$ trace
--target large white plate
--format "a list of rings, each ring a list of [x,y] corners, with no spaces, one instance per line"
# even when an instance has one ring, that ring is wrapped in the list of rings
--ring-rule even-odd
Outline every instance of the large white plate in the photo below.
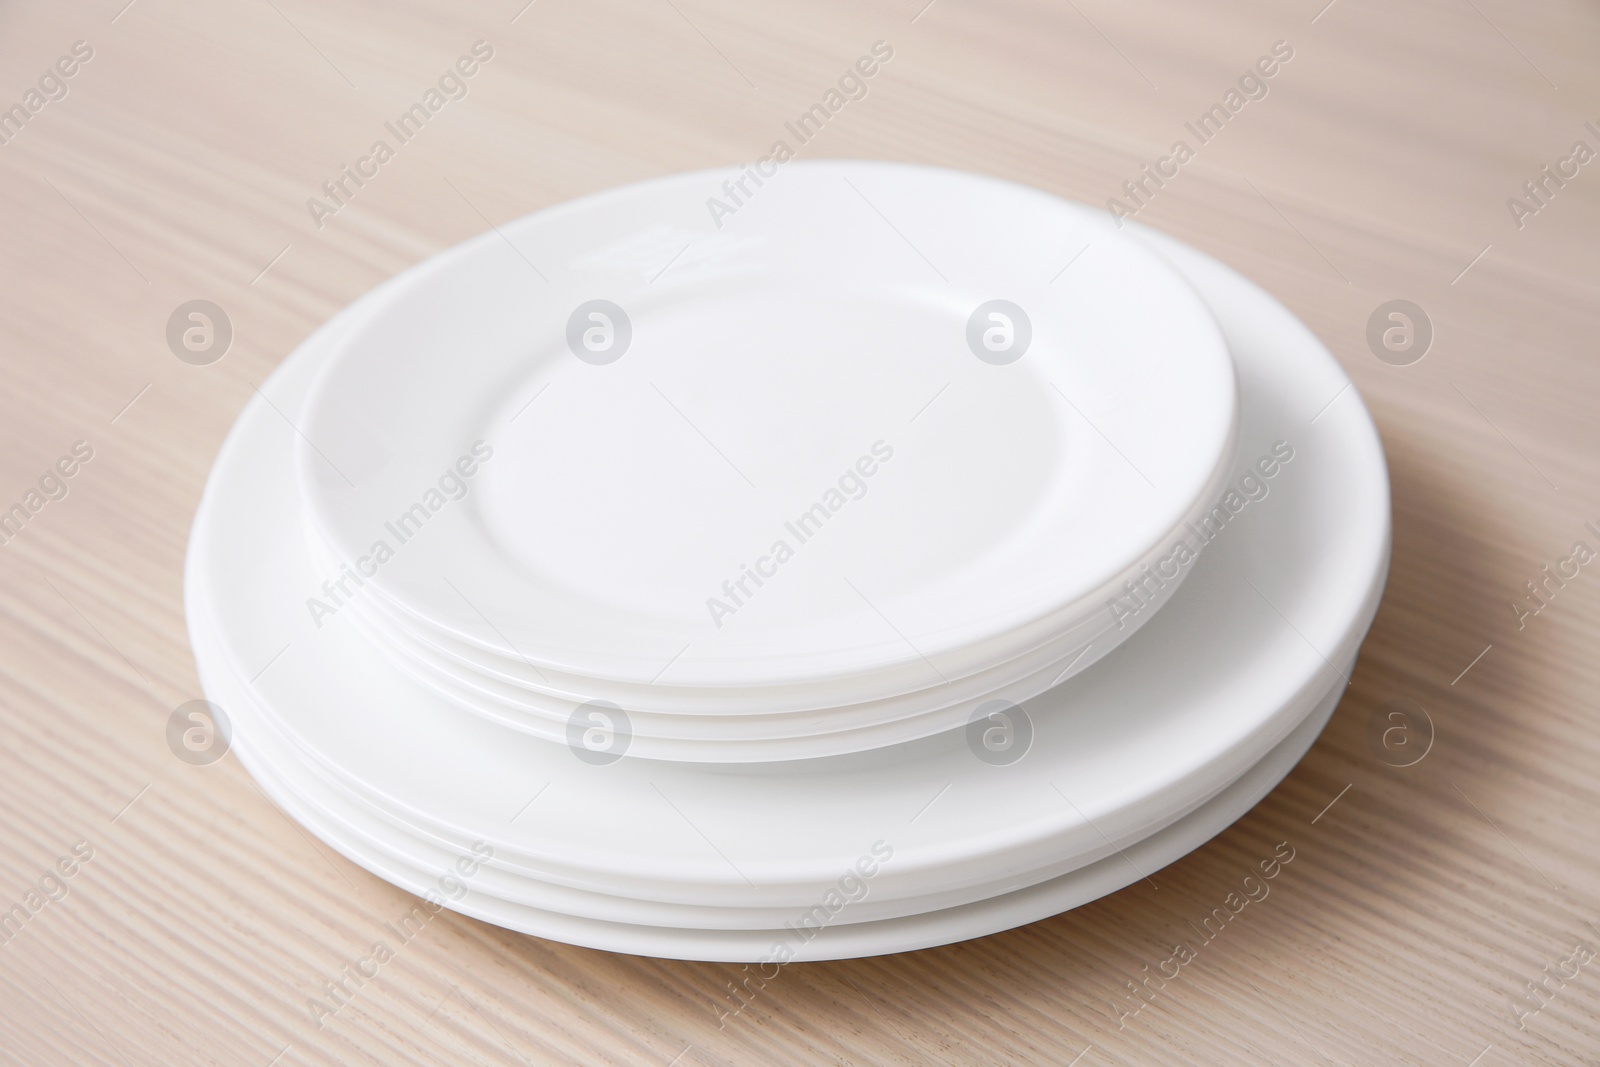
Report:
[[[723,231],[711,224],[703,202],[725,173],[669,177],[582,199],[510,224],[415,267],[337,345],[301,415],[300,474],[309,519],[342,561],[369,569],[371,588],[427,624],[527,667],[535,687],[544,668],[595,679],[584,697],[614,697],[604,683],[651,687],[635,700],[699,703],[679,688],[722,687],[747,706],[768,690],[836,684],[819,708],[929,687],[1071,634],[1072,647],[1124,638],[1140,619],[1111,628],[1107,594],[1154,562],[1201,505],[1230,456],[1236,416],[1234,371],[1215,322],[1179,275],[1101,218],[1032,189],[962,172],[876,163],[794,164]],[[682,236],[652,272],[635,266],[638,247]],[[612,337],[603,366],[575,337]],[[984,335],[1014,346],[989,353]],[[581,312],[602,297],[609,310]]]
[[[1336,687],[1313,714],[1245,773],[1198,808],[1158,831],[1064,874],[963,905],[887,918],[860,919],[859,914],[876,906],[871,880],[861,879],[847,887],[854,900],[820,924],[814,907],[797,908],[767,929],[713,929],[603,920],[528,904],[487,890],[494,872],[488,867],[461,866],[462,855],[414,840],[403,841],[336,800],[317,803],[287,782],[294,776],[291,766],[264,758],[246,743],[236,750],[270,797],[330,846],[381,878],[462,914],[531,935],[602,950],[670,958],[749,963],[842,959],[926,948],[999,932],[1075,908],[1151,875],[1219,833],[1263,798],[1294,766],[1319,735],[1341,695]],[[466,856],[482,861],[481,849]]]
[[[780,907],[679,904],[633,899],[550,884],[521,869],[513,857],[487,856],[479,843],[463,846],[411,828],[299,758],[257,711],[256,701],[240,678],[207,673],[205,686],[231,707],[239,753],[259,779],[274,783],[273,793],[299,809],[316,812],[315,825],[332,831],[330,843],[353,844],[363,856],[375,852],[419,870],[470,872],[474,891],[547,914],[535,932],[551,936],[553,917],[670,929],[677,938],[687,931],[774,931],[798,918],[795,910]],[[828,925],[878,922],[940,912],[1005,896],[1100,862],[1143,840],[1104,841],[1090,855],[1061,857],[1042,871],[938,894],[881,899],[862,878],[850,886],[853,901],[830,919]],[[1263,766],[1274,767],[1273,780],[1287,770],[1320,731],[1342,693],[1344,682],[1336,677],[1315,708],[1271,754],[1243,777],[1262,782]],[[1244,809],[1237,808],[1225,815],[1209,796],[1196,807],[1208,810],[1213,832]],[[1231,784],[1218,793],[1236,799],[1241,792]],[[1186,811],[1173,822],[1193,822]],[[645,951],[637,943],[627,942],[630,951]]]
[[[454,708],[399,676],[342,616],[313,623],[304,599],[318,583],[302,540],[290,451],[293,432],[264,401],[250,404],[221,452],[196,521],[187,577],[192,619],[211,616],[228,669],[253,679],[264,709],[298,752],[423,832],[486,842],[553,884],[671,903],[808,907],[876,839],[892,842],[896,857],[873,882],[878,898],[928,895],[1020,876],[1162,825],[1242,774],[1302,720],[1359,645],[1380,594],[1389,543],[1387,483],[1375,431],[1347,379],[1315,338],[1272,298],[1213,261],[1166,239],[1146,234],[1200,289],[1224,326],[1239,369],[1242,409],[1239,495],[1223,503],[1218,533],[1180,592],[1139,634],[1094,669],[1026,704],[1036,735],[1018,762],[994,767],[968,750],[961,731],[876,753],[791,766],[708,768],[632,759],[594,767],[563,748],[513,733]],[[291,419],[318,355],[315,342],[287,362],[264,389]],[[1276,449],[1281,458],[1271,478],[1243,473]]]

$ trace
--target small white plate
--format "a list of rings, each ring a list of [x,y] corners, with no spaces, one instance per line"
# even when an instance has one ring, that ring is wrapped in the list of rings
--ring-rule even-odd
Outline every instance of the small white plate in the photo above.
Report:
[[[222,667],[252,680],[264,710],[299,753],[421,832],[487,842],[552,884],[671,903],[808,907],[873,840],[892,841],[896,856],[873,883],[879,898],[928,895],[1019,876],[1162,825],[1241,774],[1301,722],[1360,644],[1381,592],[1388,552],[1388,484],[1376,433],[1348,380],[1316,339],[1273,299],[1219,264],[1175,242],[1144,233],[1203,293],[1227,332],[1239,370],[1243,415],[1235,489],[1219,503],[1215,538],[1176,597],[1133,639],[1096,667],[1026,704],[1034,736],[1009,765],[961,731],[865,756],[789,765],[720,769],[631,759],[596,767],[567,750],[466,715],[400,677],[344,618],[314,620],[305,602],[319,583],[300,534],[290,429],[263,400],[247,406],[219,457],[196,520],[186,580],[192,620],[214,619],[217,642],[196,650],[209,677]],[[328,334],[320,334],[285,364],[263,389],[292,420]]]
[[[834,719],[855,726],[877,723],[946,707],[1024,681],[1034,687],[1015,700],[1043,691],[1030,676],[1056,668],[1045,676],[1054,685],[1101,658],[1135,630],[1137,620],[1131,620],[1124,635],[1108,610],[1097,629],[1072,628],[1017,656],[969,674],[951,674],[927,686],[869,700],[853,701],[843,689],[820,685],[763,689],[674,687],[607,683],[562,674],[489,653],[440,631],[417,625],[377,595],[350,600],[349,613],[370,629],[374,641],[424,675],[486,692],[491,699],[526,711],[530,716],[564,719],[576,704],[599,698],[614,701],[634,715],[655,716],[664,724],[707,723],[722,740],[784,736],[790,722]],[[326,573],[338,574],[339,562],[312,541],[312,561]],[[1141,614],[1147,617],[1176,590],[1178,583],[1169,583]]]
[[[727,712],[697,715],[652,713],[627,704],[632,754],[646,758],[709,763],[748,763],[823,758],[890,746],[962,726],[978,707],[996,700],[1020,703],[1043,692],[1100,659],[1116,642],[1101,640],[1063,652],[1052,643],[996,669],[954,679],[950,683],[876,701],[801,712],[769,712],[739,716]],[[351,603],[350,617],[392,666],[458,707],[513,729],[560,744],[568,743],[568,725],[586,702],[537,692],[486,673],[453,670],[449,655],[410,632],[388,624],[381,612],[366,610],[371,604]]]
[[[1237,419],[1233,369],[1215,321],[1177,273],[1102,217],[1026,187],[959,172],[889,163],[794,163],[722,232],[709,223],[703,201],[726,172],[668,177],[572,202],[509,224],[417,266],[337,345],[300,417],[299,468],[310,520],[341,560],[370,571],[370,585],[424,624],[528,666],[595,679],[589,699],[607,682],[652,687],[640,700],[669,699],[675,687],[734,687],[750,703],[765,689],[832,684],[819,708],[918,689],[1007,660],[1077,627],[1115,642],[1143,619],[1112,619],[1111,597],[1168,549],[1228,464]],[[632,252],[674,233],[684,243],[643,272]]]

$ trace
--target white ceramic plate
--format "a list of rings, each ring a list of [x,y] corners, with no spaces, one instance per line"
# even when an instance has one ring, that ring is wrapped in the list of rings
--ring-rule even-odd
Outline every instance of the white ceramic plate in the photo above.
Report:
[[[872,882],[864,880],[865,894],[838,912],[816,933],[809,932],[817,922],[810,907],[799,908],[768,930],[724,930],[605,921],[532,906],[483,890],[490,870],[481,867],[465,878],[459,855],[411,841],[397,849],[374,843],[394,836],[380,831],[355,832],[334,805],[318,806],[286,783],[282,767],[262,758],[247,744],[236,750],[267,793],[294,818],[350,860],[394,884],[474,918],[536,936],[597,949],[660,957],[748,963],[839,959],[917,950],[999,932],[1077,907],[1138,881],[1200,846],[1254,806],[1291,770],[1320,733],[1339,695],[1336,689],[1319,709],[1243,775],[1198,808],[1164,828],[1120,848],[1117,853],[1058,876],[965,905],[886,919],[855,921],[857,912],[875,904]]]
[[[961,726],[980,705],[999,699],[1017,703],[1035,696],[1101,658],[1115,643],[1102,640],[1062,653],[1050,645],[1027,654],[1025,675],[1011,663],[998,679],[995,671],[980,672],[933,688],[873,702],[805,712],[765,713],[739,717],[727,712],[697,716],[653,713],[628,705],[632,753],[649,758],[712,763],[762,762],[822,758],[889,746]],[[351,618],[392,666],[455,705],[500,724],[562,745],[568,741],[568,723],[582,710],[576,698],[555,698],[488,676],[450,670],[446,654],[411,634],[352,604]]]
[[[704,197],[723,174],[673,176],[586,198],[511,223],[414,268],[336,347],[300,417],[300,476],[311,522],[343,561],[371,570],[370,585],[420,620],[513,661],[587,677],[671,693],[675,687],[737,687],[744,702],[765,689],[847,682],[850,703],[926,686],[1003,661],[1079,627],[1078,648],[1106,629],[1108,593],[1166,551],[1230,458],[1236,417],[1234,372],[1215,322],[1179,275],[1103,218],[1026,187],[960,172],[878,163],[794,164],[723,231],[708,221]],[[670,233],[685,245],[643,273],[630,254]],[[820,707],[847,700],[834,689]]]
[[[1226,329],[1240,372],[1243,417],[1238,488],[1220,507],[1219,532],[1179,594],[1142,632],[1095,668],[1028,704],[1035,735],[1026,756],[1010,766],[991,766],[966,748],[961,731],[875,754],[789,766],[714,769],[629,759],[598,768],[536,738],[520,737],[439,701],[397,675],[343,618],[312,622],[302,595],[317,583],[299,535],[289,429],[263,402],[248,407],[220,456],[197,519],[188,580],[193,619],[204,603],[231,669],[248,678],[294,749],[423,832],[486,842],[553,884],[671,903],[748,905],[753,885],[771,907],[808,906],[873,840],[892,840],[896,859],[874,882],[879,898],[933,894],[1036,872],[1058,860],[1156,827],[1243,773],[1302,720],[1360,642],[1381,591],[1388,546],[1387,483],[1376,435],[1348,380],[1312,335],[1270,297],[1213,261],[1166,239],[1146,234],[1202,291]],[[318,354],[313,343],[286,364],[264,388],[291,417]],[[1283,441],[1272,477],[1253,472]]]
[[[379,854],[416,869],[470,873],[474,892],[547,913],[544,924],[533,932],[549,933],[554,916],[678,931],[773,931],[798,917],[793,908],[709,906],[642,901],[547,883],[518,869],[514,859],[484,855],[482,847],[456,847],[429,835],[416,833],[300,760],[265,719],[258,718],[255,699],[240,678],[207,675],[206,687],[232,707],[239,753],[259,779],[272,781],[274,796],[318,815],[314,823],[333,835],[329,843],[354,845],[362,855]],[[944,911],[1008,895],[1102,861],[1136,844],[1138,839],[1103,843],[1089,855],[1062,858],[1044,871],[931,896],[883,899],[853,884],[851,904],[830,918],[829,925],[879,922]],[[1343,680],[1335,678],[1326,695],[1289,737],[1243,777],[1260,782],[1265,769],[1272,768],[1272,781],[1284,773],[1318,734],[1343,692]],[[1209,810],[1211,819],[1225,818],[1209,797],[1196,808]],[[1218,793],[1236,799],[1241,793],[1232,783]],[[1191,821],[1186,811],[1173,822]],[[1243,808],[1225,816],[1230,822]]]
[[[838,718],[857,726],[929,711],[990,692],[1056,664],[1058,672],[1071,664],[1068,675],[1051,674],[1052,685],[1095,662],[1132,633],[1122,634],[1107,610],[1097,630],[1075,627],[1016,657],[965,675],[948,676],[932,685],[868,701],[851,701],[847,689],[818,685],[763,692],[744,700],[739,689],[631,686],[579,679],[497,656],[436,630],[419,626],[388,605],[380,595],[352,600],[349,611],[373,631],[373,639],[435,676],[465,687],[484,687],[489,694],[532,715],[563,718],[576,703],[598,698],[614,700],[631,712],[685,728],[704,721],[725,741],[744,736],[787,736],[790,723]],[[337,557],[317,552],[318,542],[312,542],[312,560],[326,572],[338,573]],[[1162,591],[1163,599],[1176,589],[1175,583]],[[798,702],[795,707],[784,707],[782,701]]]

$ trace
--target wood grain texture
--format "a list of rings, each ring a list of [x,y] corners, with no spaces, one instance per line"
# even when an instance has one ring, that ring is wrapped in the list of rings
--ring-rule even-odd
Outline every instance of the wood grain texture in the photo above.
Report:
[[[0,153],[1,509],[11,506],[79,439],[95,456],[0,554],[0,907],[8,907],[80,840],[94,856],[0,951],[0,1061],[22,1063],[1210,1064],[1590,1064],[1600,1061],[1600,966],[1546,987],[1544,1010],[1520,1023],[1512,1006],[1581,940],[1600,945],[1599,593],[1588,569],[1521,627],[1509,603],[1599,520],[1600,163],[1585,167],[1519,228],[1506,202],[1581,139],[1600,149],[1600,12],[1575,0],[1520,6],[1501,0],[1071,3],[1024,0],[758,5],[715,0],[472,0],[456,4],[97,0],[85,5],[7,4],[0,12],[0,107],[10,107],[79,39],[95,54]],[[790,967],[722,1029],[716,1015],[738,968],[609,955],[543,942],[444,914],[320,1029],[305,1003],[413,900],[331,853],[268,804],[233,758],[199,769],[175,760],[163,735],[172,708],[199,695],[184,630],[180,574],[188,528],[212,456],[254,386],[324,318],[389,275],[484,228],[579,194],[677,171],[755,159],[877,39],[896,57],[801,156],[886,158],[965,167],[1103,204],[1281,39],[1295,58],[1138,214],[1255,278],[1304,318],[1351,373],[1382,430],[1394,480],[1395,558],[1387,595],[1344,701],[1317,747],[1273,794],[1223,835],[1153,878],[1074,912],[987,939],[903,956]],[[478,38],[496,50],[473,84],[320,230],[304,204]],[[1298,850],[1272,889],[1134,1016],[1124,994],[1279,841]],[[168,314],[195,296],[221,303],[237,329],[231,353],[209,368],[179,363],[163,341]],[[1437,736],[1425,760],[1404,770],[1384,765],[1366,742],[1373,710],[1400,698],[1428,708]],[[1396,296],[1425,307],[1437,336],[1421,363],[1390,367],[1367,350],[1367,317]]]

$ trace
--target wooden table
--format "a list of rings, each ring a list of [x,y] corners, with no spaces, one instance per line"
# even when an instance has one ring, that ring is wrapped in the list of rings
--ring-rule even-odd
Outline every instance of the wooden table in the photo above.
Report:
[[[97,0],[87,5],[10,4],[0,15],[0,107],[23,107],[0,121],[0,306],[5,340],[0,509],[23,503],[29,521],[1,550],[4,741],[0,762],[0,908],[22,903],[29,918],[0,947],[0,1058],[9,1063],[629,1063],[1430,1064],[1597,1063],[1600,971],[1575,945],[1600,946],[1599,597],[1591,566],[1536,604],[1522,595],[1581,540],[1600,551],[1600,360],[1600,165],[1576,162],[1574,141],[1600,151],[1600,11],[1574,0],[1524,6],[1489,0],[1109,4],[1108,0],[753,5],[714,0],[499,0],[395,5]],[[739,968],[618,956],[547,943],[447,913],[319,1029],[305,1004],[413,900],[334,854],[275,810],[232,757],[198,768],[175,759],[164,733],[172,709],[199,695],[182,619],[181,572],[189,523],[213,454],[254,387],[316,324],[388,275],[496,223],[602,188],[682,170],[754,160],[880,39],[894,56],[799,155],[913,160],[989,172],[1100,205],[1112,198],[1259,281],[1301,315],[1343,361],[1380,424],[1393,473],[1395,545],[1389,589],[1345,700],[1317,747],[1275,792],[1227,832],[1153,878],[1069,914],[975,942],[901,956],[790,967],[723,1029],[716,1012]],[[1126,984],[1151,973],[1252,865],[1286,840],[1297,852],[1270,892],[1134,1015]],[[359,164],[384,129],[480,39],[494,55],[392,160]],[[235,333],[226,359],[201,367],[175,359],[164,334],[174,307],[198,297],[224,307]],[[1421,361],[1394,366],[1368,347],[1368,317],[1392,298],[1420,305],[1435,335]],[[1436,736],[1420,763],[1394,768],[1368,742],[1369,719],[1393,700],[1426,708]],[[1204,143],[1185,127],[1220,103],[1276,44],[1290,57]],[[42,495],[35,513],[27,495],[81,440],[94,454]],[[335,205],[321,189],[348,164],[378,171]],[[1148,162],[1172,175],[1133,204],[1122,189]],[[1160,162],[1181,138],[1195,151],[1182,165]]]

